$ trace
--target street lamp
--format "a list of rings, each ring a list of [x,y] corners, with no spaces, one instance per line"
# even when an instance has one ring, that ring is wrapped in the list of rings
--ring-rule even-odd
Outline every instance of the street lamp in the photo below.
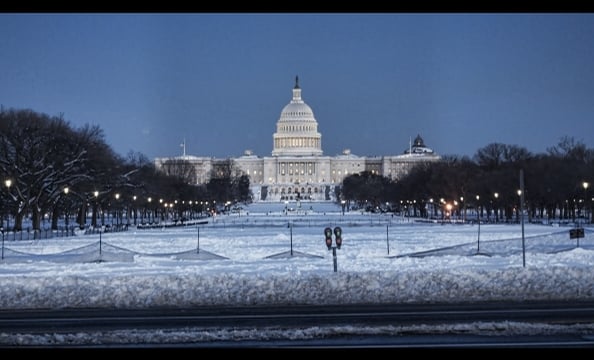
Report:
[[[119,226],[120,215],[119,206],[119,201],[120,195],[121,194],[117,193],[115,195],[116,202],[115,207],[116,222],[116,226]]]
[[[137,207],[136,203],[137,197],[136,195],[133,196],[134,208],[133,207],[134,215],[134,224],[136,227],[137,223]]]
[[[65,221],[66,229],[68,232],[69,219],[68,204],[65,204],[65,213],[66,211],[65,217]],[[65,200],[67,200],[67,196],[69,192],[69,188],[67,187],[66,186],[63,190],[63,191],[65,195]]]
[[[343,217],[345,213],[345,205],[346,201],[345,200],[341,200],[342,212]]]
[[[523,169],[520,169],[520,189],[516,191],[520,199],[520,206],[521,224],[522,244],[523,266],[524,268],[525,266],[525,242],[524,219],[524,205],[525,199],[524,180]]]
[[[12,180],[10,179],[6,179],[5,182],[5,186],[7,187],[8,191],[9,195],[10,193],[10,188],[12,184]],[[9,231],[9,221],[10,211],[8,211],[7,216],[7,231]]]
[[[517,194],[520,200],[520,206],[517,212],[517,219],[521,221],[523,226],[523,205],[524,207],[523,200],[523,192],[521,189],[517,189]]]
[[[478,226],[477,245],[477,254],[480,253],[480,218],[478,210],[479,208],[479,203],[480,197],[477,193],[476,197],[477,203],[477,220]]]
[[[97,219],[98,213],[97,215],[98,209],[98,199],[99,191],[95,190],[93,193],[95,201],[94,202],[93,212],[92,217],[92,226],[95,227],[97,226]]]
[[[2,235],[2,246],[1,253],[2,251],[1,257],[3,261],[4,258],[4,245],[5,233],[3,230]],[[6,179],[5,182],[6,187],[8,188],[8,192],[10,193],[10,187],[12,184],[12,180],[10,179]],[[6,231],[10,230],[9,229],[9,217],[10,213],[8,211],[7,216],[7,227]],[[0,220],[0,225],[1,223],[1,218]]]
[[[448,203],[446,203],[446,207],[447,211],[446,215],[450,222],[451,222],[451,216],[452,206],[453,208],[452,204]]]
[[[496,223],[499,222],[499,209],[497,201],[498,198],[499,200],[499,193],[497,192],[492,195],[495,197],[495,207],[494,205],[495,211],[495,221]]]
[[[589,186],[589,183],[584,181],[582,185],[584,189],[584,206],[583,204],[584,212],[584,223],[586,222],[587,216],[587,209],[586,204],[587,194],[587,190]]]

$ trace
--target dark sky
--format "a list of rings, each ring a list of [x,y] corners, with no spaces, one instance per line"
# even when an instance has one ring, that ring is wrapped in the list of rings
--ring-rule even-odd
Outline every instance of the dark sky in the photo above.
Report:
[[[299,76],[303,99],[312,107],[322,135],[324,155],[335,155],[348,147],[355,155],[376,156],[401,154],[418,133],[440,155],[474,155],[478,149],[494,142],[522,146],[534,153],[544,153],[565,135],[594,148],[594,14],[509,13],[477,14],[131,14],[11,14],[0,14],[0,104],[5,108],[26,108],[52,115],[62,114],[73,126],[98,125],[104,130],[106,140],[121,156],[133,151],[152,157],[181,155],[180,143],[185,139],[189,155],[222,157],[239,156],[248,148],[260,156],[271,156],[273,134],[282,108],[290,101],[295,77]]]

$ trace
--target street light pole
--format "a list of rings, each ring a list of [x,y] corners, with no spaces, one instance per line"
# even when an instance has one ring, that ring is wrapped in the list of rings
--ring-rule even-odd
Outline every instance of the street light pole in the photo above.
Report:
[[[449,221],[451,224],[451,216],[452,208],[452,204],[448,203],[446,203],[447,214],[446,212],[446,214]]]
[[[132,199],[133,199],[133,204],[134,204],[133,208],[134,214],[134,226],[138,225],[137,224],[137,207],[136,203],[137,197],[135,194]]]
[[[2,251],[1,257],[3,261],[4,258],[4,248],[5,232],[7,232],[9,228],[9,211],[7,211],[7,226],[6,231],[2,231],[2,246],[1,253]],[[7,186],[8,190],[9,193],[11,191],[9,190],[12,183],[13,182],[9,179],[5,180],[5,185]],[[0,226],[2,221],[2,220],[0,217]]]
[[[151,206],[152,198],[150,197],[149,196],[147,200],[148,202],[148,223],[151,224],[151,213],[152,211]],[[153,218],[154,220],[154,216],[153,214]]]
[[[69,192],[69,188],[67,187],[65,187],[63,191],[64,191],[65,197],[65,221],[66,233],[68,237],[69,214],[69,213],[67,201],[67,197]]]
[[[9,196],[10,194],[10,188],[12,184],[12,180],[10,179],[6,179],[5,182],[5,184],[8,190]],[[8,233],[9,229],[9,223],[10,211],[8,211],[7,214],[7,226],[6,230]]]
[[[477,219],[478,227],[477,246],[477,255],[480,251],[480,218],[478,210],[479,208],[479,202],[480,196],[478,195],[476,195],[477,205]]]
[[[92,217],[92,224],[93,228],[96,228],[97,226],[98,206],[98,199],[99,191],[95,190],[93,193],[94,197],[94,205]]]
[[[587,182],[585,180],[582,184],[582,185],[584,188],[584,223],[585,225],[587,218],[588,220],[588,213],[586,205],[586,200],[588,197],[588,186],[590,186],[591,185]]]
[[[520,197],[520,209],[521,223],[522,245],[523,263],[523,267],[525,267],[525,243],[524,220],[524,199],[525,195],[524,186],[524,176],[523,169],[520,169],[519,177],[521,178],[519,179],[520,185],[520,190],[518,190],[518,194]]]
[[[498,203],[497,201],[499,196],[498,192],[495,192],[494,194],[495,202],[495,206],[494,204],[496,219],[496,223],[498,223],[499,219],[499,212]]]
[[[115,206],[116,225],[116,227],[119,231],[120,220],[120,216],[119,201],[120,195],[121,194],[117,193],[115,195],[115,201],[116,199]]]

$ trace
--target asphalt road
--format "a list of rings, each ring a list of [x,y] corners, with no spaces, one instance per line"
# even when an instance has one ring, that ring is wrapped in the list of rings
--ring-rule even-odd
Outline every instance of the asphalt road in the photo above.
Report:
[[[429,325],[451,325],[478,322],[518,322],[534,324],[553,324],[571,326],[579,324],[594,324],[594,302],[545,302],[458,304],[412,304],[293,306],[221,307],[126,309],[55,309],[33,310],[0,310],[0,334],[5,337],[11,334],[68,334],[101,331],[118,331],[131,329],[149,331],[195,328],[206,330],[275,328],[282,329],[302,329],[316,327],[347,326],[351,329],[386,326]],[[348,348],[426,348],[537,347],[594,347],[594,331],[588,335],[580,331],[557,334],[507,334],[503,332],[494,336],[466,333],[440,332],[401,334],[397,336],[351,332],[345,334],[306,340],[279,339],[269,340],[224,340],[201,342],[137,343],[121,344],[103,343],[60,345],[58,347],[117,347],[140,348],[176,347],[183,348],[315,348],[319,349]],[[4,348],[12,346],[0,344]]]

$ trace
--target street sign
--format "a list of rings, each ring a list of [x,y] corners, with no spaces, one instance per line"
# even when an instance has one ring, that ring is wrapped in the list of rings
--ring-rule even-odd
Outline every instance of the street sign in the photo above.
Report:
[[[576,229],[569,229],[570,239],[580,238],[583,238],[584,236],[584,228],[574,228]]]

